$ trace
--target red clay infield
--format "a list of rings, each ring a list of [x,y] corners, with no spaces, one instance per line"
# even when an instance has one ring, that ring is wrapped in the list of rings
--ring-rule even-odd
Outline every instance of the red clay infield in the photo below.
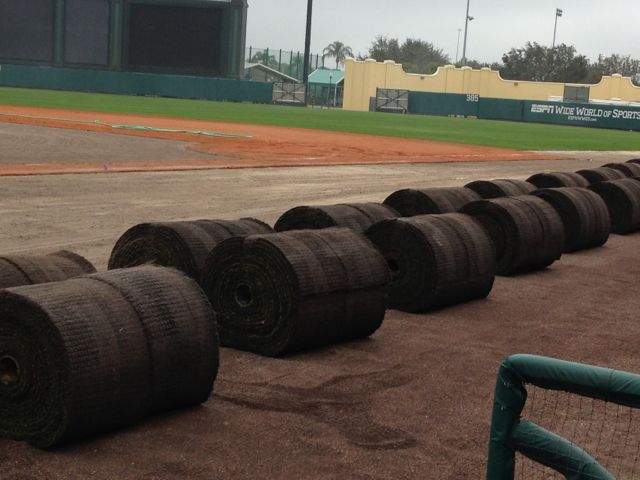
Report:
[[[542,160],[559,159],[555,156],[497,148],[439,142],[304,129],[192,120],[140,115],[129,115],[82,111],[6,106],[0,107],[0,121],[21,124],[186,141],[191,143],[189,148],[198,152],[215,155],[216,158],[200,160],[145,161],[109,162],[107,169],[112,172],[197,170],[202,169],[344,165],[515,160]],[[67,173],[92,173],[105,170],[105,164],[76,159],[68,163],[43,164],[30,162],[0,165],[0,175],[60,174]],[[109,125],[131,125],[173,130],[202,131],[247,136],[252,138],[223,138],[184,133],[114,129]]]

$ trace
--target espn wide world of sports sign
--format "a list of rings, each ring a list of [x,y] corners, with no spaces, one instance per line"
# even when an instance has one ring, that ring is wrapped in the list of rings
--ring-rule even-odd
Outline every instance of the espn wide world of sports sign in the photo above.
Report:
[[[583,126],[595,126],[603,128],[610,128],[632,130],[640,130],[640,108],[612,105],[595,105],[549,102],[536,102],[526,101],[524,111],[524,120],[532,122],[555,123]]]

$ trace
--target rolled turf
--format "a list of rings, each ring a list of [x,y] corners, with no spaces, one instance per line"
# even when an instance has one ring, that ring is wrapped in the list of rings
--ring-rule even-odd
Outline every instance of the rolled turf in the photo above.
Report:
[[[587,188],[590,184],[588,180],[580,174],[573,172],[553,172],[551,173],[542,173],[536,174],[528,178],[527,181],[539,188],[550,188],[573,187],[580,187]]]
[[[429,214],[455,213],[468,203],[482,198],[474,191],[464,187],[442,187],[440,188],[414,189],[405,189],[394,192],[383,202],[397,211],[401,216],[406,217]]]
[[[629,178],[619,180],[597,183],[589,188],[602,197],[608,208],[611,219],[611,232],[618,234],[627,234],[640,230],[640,181],[634,179]]]
[[[257,235],[227,240],[214,249],[206,264],[201,283],[218,316],[221,345],[271,356],[279,356],[343,341],[367,337],[378,329],[384,318],[387,301],[387,287],[391,277],[386,261],[370,241],[360,234],[346,228],[330,228],[319,230],[300,230],[267,235]]]
[[[490,181],[482,180],[472,182],[464,186],[479,194],[484,199],[498,198],[510,196],[526,195],[536,190],[536,186],[526,181],[510,179],[498,179]]]
[[[384,221],[374,225],[367,231],[367,235],[382,253],[389,265],[392,273],[392,281],[389,287],[389,307],[410,312],[419,312],[485,297],[490,293],[494,282],[496,258],[492,241],[482,227],[466,214],[427,215]]]
[[[199,278],[206,258],[216,245],[231,237],[274,232],[267,224],[255,219],[246,218],[234,221],[220,220],[202,220],[138,224],[126,231],[115,244],[109,260],[109,269],[126,268],[148,264],[177,268],[193,278]]]
[[[612,168],[618,170],[623,173],[627,177],[635,177],[640,176],[640,164],[631,162],[625,163],[611,163],[603,166],[608,168]]]
[[[548,202],[559,214],[563,222],[565,234],[565,252],[569,252],[601,246],[607,242],[611,228],[611,222],[609,212],[605,203],[599,195],[589,189],[565,187],[566,188],[544,189],[538,190],[532,194]]]
[[[86,274],[96,272],[94,267],[85,257],[64,250],[44,255],[13,255],[0,257],[0,289],[26,285],[60,281]]]
[[[355,203],[353,204],[343,204],[319,206],[300,206],[287,211],[279,218],[274,227],[276,231],[283,231],[313,229],[320,229],[332,227],[341,227],[350,228],[361,233],[373,224],[386,219],[397,218],[400,214],[387,205],[376,203]]]
[[[612,180],[621,179],[626,177],[626,175],[620,171],[612,168],[604,167],[597,168],[580,170],[575,173],[577,173],[585,178],[591,185],[599,182]]]
[[[177,270],[153,267],[140,267],[101,273],[60,282],[13,288],[0,293],[0,437],[27,441],[36,446],[46,448],[130,424],[150,414],[201,403],[209,397],[218,368],[218,344],[214,312],[197,283]]]
[[[486,229],[496,248],[497,275],[509,275],[525,271],[545,268],[560,258],[564,248],[564,228],[561,218],[553,207],[540,198],[530,195],[515,197],[509,197],[473,202],[463,208],[462,212],[470,215]]]

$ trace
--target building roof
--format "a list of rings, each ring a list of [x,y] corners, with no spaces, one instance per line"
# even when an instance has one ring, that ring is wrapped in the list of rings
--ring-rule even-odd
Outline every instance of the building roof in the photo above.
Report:
[[[297,83],[300,81],[295,78],[285,74],[277,70],[260,63],[245,63],[245,70],[251,69],[255,69],[263,71],[269,75],[285,82],[292,83]]]
[[[338,82],[338,84],[343,82],[345,73],[341,70],[330,69],[324,68],[318,68],[309,75],[309,83],[330,85],[330,83],[334,85]]]

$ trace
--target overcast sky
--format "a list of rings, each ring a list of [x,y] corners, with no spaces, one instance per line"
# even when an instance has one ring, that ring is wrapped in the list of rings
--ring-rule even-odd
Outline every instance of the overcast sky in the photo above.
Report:
[[[514,47],[521,47],[529,40],[550,46],[553,38],[555,7],[564,9],[564,16],[558,20],[557,43],[574,44],[579,52],[594,60],[600,54],[622,53],[640,58],[640,0],[634,0],[525,0],[471,0],[470,15],[476,18],[469,24],[467,58],[486,62],[499,61],[503,53]],[[372,40],[380,34],[403,39],[411,37],[427,40],[441,48],[454,60],[456,55],[458,29],[462,29],[458,56],[462,56],[466,0],[314,0],[313,15],[312,53],[320,53],[327,44],[339,40],[352,47],[354,53],[366,53]],[[303,0],[249,0],[247,46],[303,50],[307,2]]]

